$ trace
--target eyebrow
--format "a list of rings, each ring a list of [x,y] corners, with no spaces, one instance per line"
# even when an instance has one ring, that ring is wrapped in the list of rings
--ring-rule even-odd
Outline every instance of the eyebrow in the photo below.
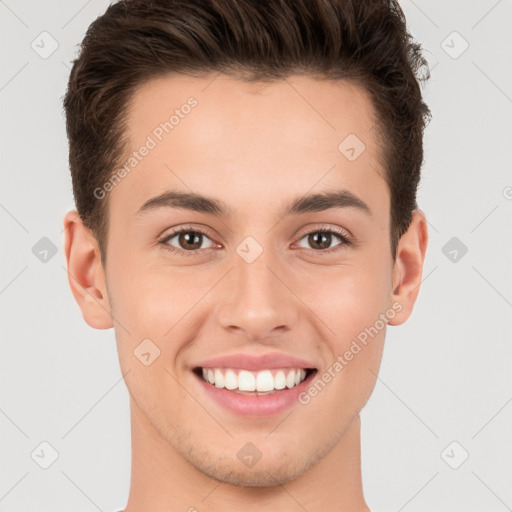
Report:
[[[194,193],[169,190],[146,201],[135,214],[142,214],[162,207],[184,209],[209,214],[220,217],[233,217],[236,212],[222,201]],[[343,189],[334,191],[307,195],[293,200],[286,204],[280,214],[282,216],[319,212],[334,208],[354,208],[370,216],[372,212],[368,205],[350,191]]]

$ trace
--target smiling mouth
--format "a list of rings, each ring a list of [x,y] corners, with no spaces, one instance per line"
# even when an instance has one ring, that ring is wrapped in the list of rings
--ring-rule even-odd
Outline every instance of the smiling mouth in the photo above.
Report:
[[[199,378],[214,387],[227,390],[237,394],[258,396],[279,393],[293,388],[308,380],[317,372],[317,368],[296,368],[266,369],[258,371],[252,371],[236,368],[209,368],[197,367],[192,370]]]

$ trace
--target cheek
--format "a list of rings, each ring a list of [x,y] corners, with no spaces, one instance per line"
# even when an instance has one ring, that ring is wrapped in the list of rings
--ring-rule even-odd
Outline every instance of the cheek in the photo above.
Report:
[[[115,329],[120,364],[123,374],[128,373],[126,383],[132,398],[142,410],[156,421],[159,416],[159,407],[167,400],[171,403],[179,404],[185,399],[182,388],[175,384],[174,378],[178,378],[174,364],[175,358],[186,338],[182,336],[183,320],[193,304],[197,301],[197,293],[184,286],[183,279],[164,269],[160,271],[149,269],[126,257],[110,275],[111,283],[110,288],[114,305],[113,314],[118,321]]]
[[[135,259],[125,258],[119,261],[119,265],[109,273],[109,290],[113,305],[113,316],[117,320],[116,336],[121,364],[124,372],[133,367],[138,372],[141,366],[134,356],[141,351],[137,348],[145,340],[150,339],[157,348],[152,349],[159,354],[150,368],[144,369],[146,376],[144,380],[151,379],[155,368],[173,370],[176,357],[196,331],[195,323],[204,318],[203,310],[200,306],[206,303],[202,298],[206,296],[218,277],[210,275],[211,271],[202,272],[161,265],[151,266],[139,264]],[[150,353],[152,345],[146,341]]]
[[[160,337],[177,321],[177,317],[182,316],[190,307],[198,292],[196,273],[193,280],[190,279],[190,273],[186,274],[178,269],[167,266],[148,266],[147,262],[138,260],[134,257],[119,258],[118,264],[109,274],[110,288],[115,308],[115,313],[133,328],[128,330],[139,331],[149,329]]]
[[[325,393],[324,398],[336,411],[340,403],[344,403],[351,410],[359,410],[369,397],[374,387],[382,356],[387,324],[386,312],[389,308],[389,285],[391,274],[386,267],[389,262],[373,261],[341,269],[333,273],[332,279],[323,279],[310,303],[315,305],[313,309],[327,327],[323,331],[325,338],[325,360],[328,367],[324,370],[325,380],[329,380],[329,392]]]
[[[330,269],[330,276],[318,276],[318,284],[315,289],[314,293],[310,287],[308,303],[314,305],[314,310],[329,328],[330,333],[341,348],[364,329],[373,325],[387,309],[389,301],[389,291],[391,274],[381,265],[377,263],[365,265],[353,265],[349,268]]]

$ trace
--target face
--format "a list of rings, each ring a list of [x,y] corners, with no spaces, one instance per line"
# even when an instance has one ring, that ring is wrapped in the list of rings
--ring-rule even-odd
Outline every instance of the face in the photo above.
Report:
[[[384,177],[369,98],[358,86],[342,82],[327,82],[298,76],[270,84],[249,84],[223,75],[204,78],[171,76],[152,81],[139,88],[132,101],[126,130],[130,145],[126,168],[109,194],[109,234],[105,273],[121,366],[131,396],[133,413],[170,452],[176,452],[204,474],[236,485],[259,486],[286,482],[307,472],[340,442],[373,390],[381,358],[388,317],[393,309],[393,263],[390,251],[390,195]],[[297,364],[277,361],[276,354],[298,358],[314,370],[301,385],[266,395],[248,396],[207,383],[193,370],[214,358],[233,355],[270,356],[266,363],[274,378],[278,367],[285,373]],[[165,196],[169,192],[199,195],[217,203],[187,201]],[[262,455],[256,465],[240,463],[244,453]],[[239,374],[245,363],[212,364]],[[308,196],[330,194],[334,201],[308,201]]]

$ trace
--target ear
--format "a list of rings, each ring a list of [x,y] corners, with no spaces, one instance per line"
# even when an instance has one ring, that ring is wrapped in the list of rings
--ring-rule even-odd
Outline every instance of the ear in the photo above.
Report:
[[[399,325],[405,322],[411,314],[420,288],[423,266],[428,240],[428,232],[426,218],[425,214],[417,208],[413,213],[412,219],[409,228],[402,236],[399,242],[396,259],[393,269],[393,291],[391,299],[391,305],[395,303],[395,309],[397,313],[388,323],[391,325]],[[400,303],[401,308],[396,307]]]
[[[73,294],[82,312],[84,320],[92,327],[99,329],[105,329],[113,327],[113,323],[106,286],[105,273],[102,265],[99,247],[96,239],[89,229],[83,223],[76,210],[72,210],[66,214],[63,220],[65,236],[64,247],[67,264],[68,280]]]

